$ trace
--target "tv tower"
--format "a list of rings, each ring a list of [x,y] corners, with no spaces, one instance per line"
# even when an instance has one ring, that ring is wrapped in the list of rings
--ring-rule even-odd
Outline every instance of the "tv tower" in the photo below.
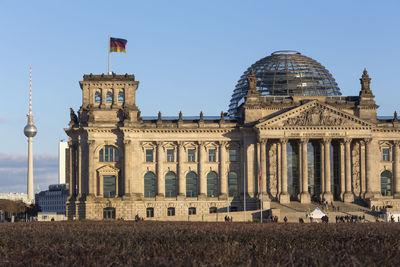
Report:
[[[28,199],[33,203],[34,199],[33,178],[33,153],[32,148],[33,142],[33,138],[37,133],[37,129],[35,125],[33,124],[32,103],[31,77],[32,72],[32,68],[30,66],[30,73],[29,94],[29,112],[27,116],[27,124],[24,129],[24,133],[27,138],[28,136],[28,161],[27,182],[27,189]]]

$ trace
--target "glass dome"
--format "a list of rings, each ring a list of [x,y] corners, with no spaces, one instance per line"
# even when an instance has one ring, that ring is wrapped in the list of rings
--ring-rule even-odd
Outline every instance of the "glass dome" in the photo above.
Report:
[[[243,103],[248,87],[247,78],[252,68],[257,78],[257,89],[261,95],[280,96],[306,95],[333,96],[341,95],[340,89],[332,76],[326,68],[316,61],[296,51],[283,50],[272,53],[271,55],[261,59],[248,68],[241,77],[234,90],[229,107],[228,115],[236,116],[236,110],[239,105]]]

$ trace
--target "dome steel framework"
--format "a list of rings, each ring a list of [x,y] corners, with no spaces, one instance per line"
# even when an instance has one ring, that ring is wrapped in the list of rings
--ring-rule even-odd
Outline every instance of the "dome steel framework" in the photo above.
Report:
[[[285,50],[283,51],[277,51],[266,57],[259,60],[246,70],[238,82],[234,90],[229,107],[228,115],[236,116],[237,107],[243,102],[248,89],[247,78],[252,68],[257,78],[257,89],[261,95],[280,96],[307,95],[334,96],[341,95],[340,89],[332,76],[326,68],[316,61],[296,51]]]

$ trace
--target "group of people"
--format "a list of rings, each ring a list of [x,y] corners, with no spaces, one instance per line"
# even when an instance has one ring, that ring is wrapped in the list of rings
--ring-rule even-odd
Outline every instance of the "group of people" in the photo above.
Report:
[[[337,216],[335,217],[336,221],[336,223],[342,222],[342,223],[346,222],[347,223],[353,223],[364,222],[365,220],[365,215],[360,216],[354,215],[347,215],[345,216]]]
[[[225,218],[225,222],[233,222],[233,217],[232,216],[230,217],[226,215]]]

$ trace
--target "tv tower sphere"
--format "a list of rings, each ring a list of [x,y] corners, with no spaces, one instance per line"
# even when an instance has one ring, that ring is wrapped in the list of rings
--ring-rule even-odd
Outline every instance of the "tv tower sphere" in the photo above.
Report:
[[[37,129],[35,125],[31,124],[29,124],[29,121],[28,123],[24,128],[24,133],[26,137],[32,137],[36,136],[37,132]],[[29,117],[28,118],[29,120]]]

